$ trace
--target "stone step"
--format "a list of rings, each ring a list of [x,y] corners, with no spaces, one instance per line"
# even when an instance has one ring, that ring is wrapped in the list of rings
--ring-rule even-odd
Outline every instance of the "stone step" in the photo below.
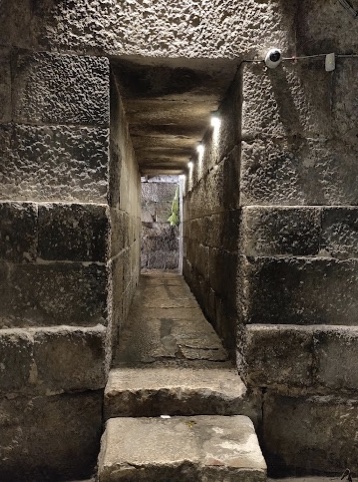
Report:
[[[210,416],[204,415],[191,417],[151,418],[113,418],[108,420],[102,440],[98,464],[98,482],[192,482],[196,481],[207,482],[266,482],[266,465],[260,449],[254,427],[250,419],[245,416]]]
[[[261,405],[260,395],[248,391],[234,368],[225,367],[219,368],[193,368],[169,367],[137,368],[127,368],[111,369],[104,397],[104,411],[106,419],[117,417],[152,417],[164,414],[173,415],[216,415],[248,415],[256,424]]]

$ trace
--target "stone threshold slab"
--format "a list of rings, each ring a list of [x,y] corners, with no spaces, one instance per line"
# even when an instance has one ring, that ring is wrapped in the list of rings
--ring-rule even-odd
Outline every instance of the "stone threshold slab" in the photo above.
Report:
[[[120,368],[111,370],[104,397],[105,418],[129,416],[158,416],[163,414],[176,415],[212,414],[227,415],[247,415],[252,416],[255,411],[253,407],[260,404],[258,397],[253,393],[248,394],[245,386],[235,368],[192,368],[168,367],[136,368]]]
[[[252,422],[247,416],[214,416],[172,417],[167,419],[159,418],[113,418],[108,420],[102,440],[98,465],[99,469],[98,477],[100,482],[131,482],[135,481],[156,482],[262,482],[266,481],[266,467]]]

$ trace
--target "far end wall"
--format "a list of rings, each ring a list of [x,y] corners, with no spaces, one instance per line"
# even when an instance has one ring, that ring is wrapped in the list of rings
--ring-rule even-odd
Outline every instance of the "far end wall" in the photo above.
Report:
[[[168,220],[172,212],[172,206],[176,193],[179,188],[179,180],[177,176],[160,176],[150,179],[142,178],[142,234],[141,257],[141,265],[142,269],[152,269],[175,270],[179,268],[179,226],[171,226]]]

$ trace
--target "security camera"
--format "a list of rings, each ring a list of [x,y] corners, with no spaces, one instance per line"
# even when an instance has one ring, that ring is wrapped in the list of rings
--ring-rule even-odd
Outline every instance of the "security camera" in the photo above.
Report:
[[[282,61],[282,54],[281,50],[276,48],[271,48],[267,53],[265,59],[265,63],[267,67],[273,69],[277,67]]]

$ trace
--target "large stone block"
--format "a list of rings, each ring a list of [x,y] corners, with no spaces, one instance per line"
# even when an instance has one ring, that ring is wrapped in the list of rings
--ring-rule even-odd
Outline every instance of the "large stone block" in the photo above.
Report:
[[[48,260],[88,261],[105,262],[108,257],[109,251],[109,222],[107,209],[104,205],[100,206],[91,204],[47,204],[39,206],[39,248],[38,253],[40,258]]]
[[[305,139],[290,138],[283,140],[259,140],[242,143],[241,200],[242,205],[279,205],[283,206],[298,205],[356,205],[358,201],[358,190],[356,180],[358,169],[356,161],[357,149],[339,140],[335,141],[330,141],[315,139]]]
[[[243,253],[248,256],[292,255],[317,255],[320,248],[320,230],[321,226],[320,210],[312,208],[285,208],[247,207],[243,209],[242,244]]]
[[[80,479],[88,477],[92,474],[98,452],[102,426],[102,406],[103,390],[67,395],[29,398],[21,397],[10,399],[6,398],[0,399],[0,427],[1,432],[0,449],[1,464],[0,469],[0,479],[5,482],[51,481]]]
[[[15,58],[13,64],[14,74],[13,83],[14,121],[19,123],[46,124],[71,124],[109,126],[109,63],[108,58],[65,55],[44,52],[34,53],[21,52]]]
[[[314,338],[314,352],[316,363],[316,369],[315,373],[318,383],[335,391],[347,389],[357,390],[358,386],[357,359],[358,331],[357,327],[336,327],[326,328],[322,327],[321,329],[315,331]]]
[[[72,325],[86,325],[107,324],[108,269],[103,265],[92,264],[86,265],[75,263],[52,263],[50,264],[28,265],[13,266],[9,272],[3,271],[0,282],[1,286],[0,291],[5,292],[0,309],[0,320],[4,326],[49,326],[61,324]]]
[[[338,136],[353,147],[357,142],[358,128],[357,123],[358,101],[358,58],[342,58],[337,61],[337,67],[335,73],[333,85],[332,106],[332,114],[334,119],[335,127]]]
[[[355,439],[358,428],[358,402],[355,398],[351,399],[345,397],[323,396],[303,397],[299,398],[279,396],[269,391],[264,397],[263,410],[263,441],[265,457],[269,466],[276,472],[287,473],[286,471],[310,474],[315,473],[342,473],[347,466],[354,474],[358,469],[358,451]]]
[[[30,203],[0,202],[0,258],[5,260],[19,263],[35,261],[37,256],[38,232],[38,216],[37,205]]]
[[[358,297],[358,260],[342,261],[324,258],[310,259],[280,258],[250,258],[245,261],[242,270],[242,282],[245,286],[246,305],[243,309],[246,323],[303,324],[356,325],[357,321]],[[242,303],[242,294],[238,291],[238,306]]]
[[[9,392],[19,390],[30,383],[32,377],[33,363],[33,339],[29,334],[19,330],[0,330],[0,392]]]
[[[161,0],[153,4],[143,4],[138,1],[129,5],[110,1],[95,3],[89,8],[85,0],[78,0],[75,10],[71,4],[54,4],[50,10],[47,5],[38,4],[35,13],[33,31],[39,44],[55,48],[59,46],[66,50],[95,51],[99,49],[115,55],[139,55],[145,57],[196,57],[213,59],[232,58],[243,55],[250,56],[255,54],[258,45],[264,49],[279,44],[286,52],[294,43],[295,37],[293,23],[295,4],[284,5],[274,2],[261,4],[251,0],[242,4],[234,5],[228,1],[218,4],[207,1],[200,2],[195,9],[179,7],[175,0],[167,1]],[[143,30],[143,19],[147,21],[148,29]],[[15,35],[21,40],[20,30]]]
[[[1,199],[43,201],[54,200],[102,203],[106,202],[108,179],[108,129],[77,127],[34,127],[22,125],[0,127],[0,156],[3,160],[0,167]]]
[[[358,40],[355,35],[352,36],[351,32],[355,30],[356,26],[355,19],[352,14],[345,9],[339,2],[332,1],[326,2],[322,0],[313,3],[309,0],[303,0],[297,4],[298,8],[298,14],[301,21],[297,23],[297,39],[299,49],[307,55],[325,52],[355,52],[358,48]],[[352,5],[357,6],[353,1]]]
[[[286,63],[274,70],[268,69],[262,64],[243,64],[243,78],[242,135],[243,139],[266,138],[280,138],[295,135],[311,137],[318,136],[330,137],[332,133],[332,121],[330,100],[331,96],[331,75],[324,70],[321,63],[313,62],[309,63]]]
[[[274,325],[269,326],[261,325],[248,325],[246,335],[239,344],[239,364],[247,382],[252,385],[263,387],[295,386],[303,388],[312,385],[313,353],[313,330],[309,327],[305,327]]]
[[[66,391],[83,390],[93,390],[104,388],[106,381],[106,370],[105,361],[106,357],[105,336],[105,327],[95,328],[72,328],[66,327],[38,329],[34,334],[34,357],[37,368],[38,383],[49,390],[62,390]]]
[[[10,122],[12,117],[11,96],[11,76],[10,57],[9,50],[4,48],[0,48],[0,123],[5,123]]]
[[[350,208],[325,208],[322,212],[322,228],[320,246],[322,254],[328,255],[337,258],[353,258],[358,257],[358,212],[357,208],[352,207]]]

